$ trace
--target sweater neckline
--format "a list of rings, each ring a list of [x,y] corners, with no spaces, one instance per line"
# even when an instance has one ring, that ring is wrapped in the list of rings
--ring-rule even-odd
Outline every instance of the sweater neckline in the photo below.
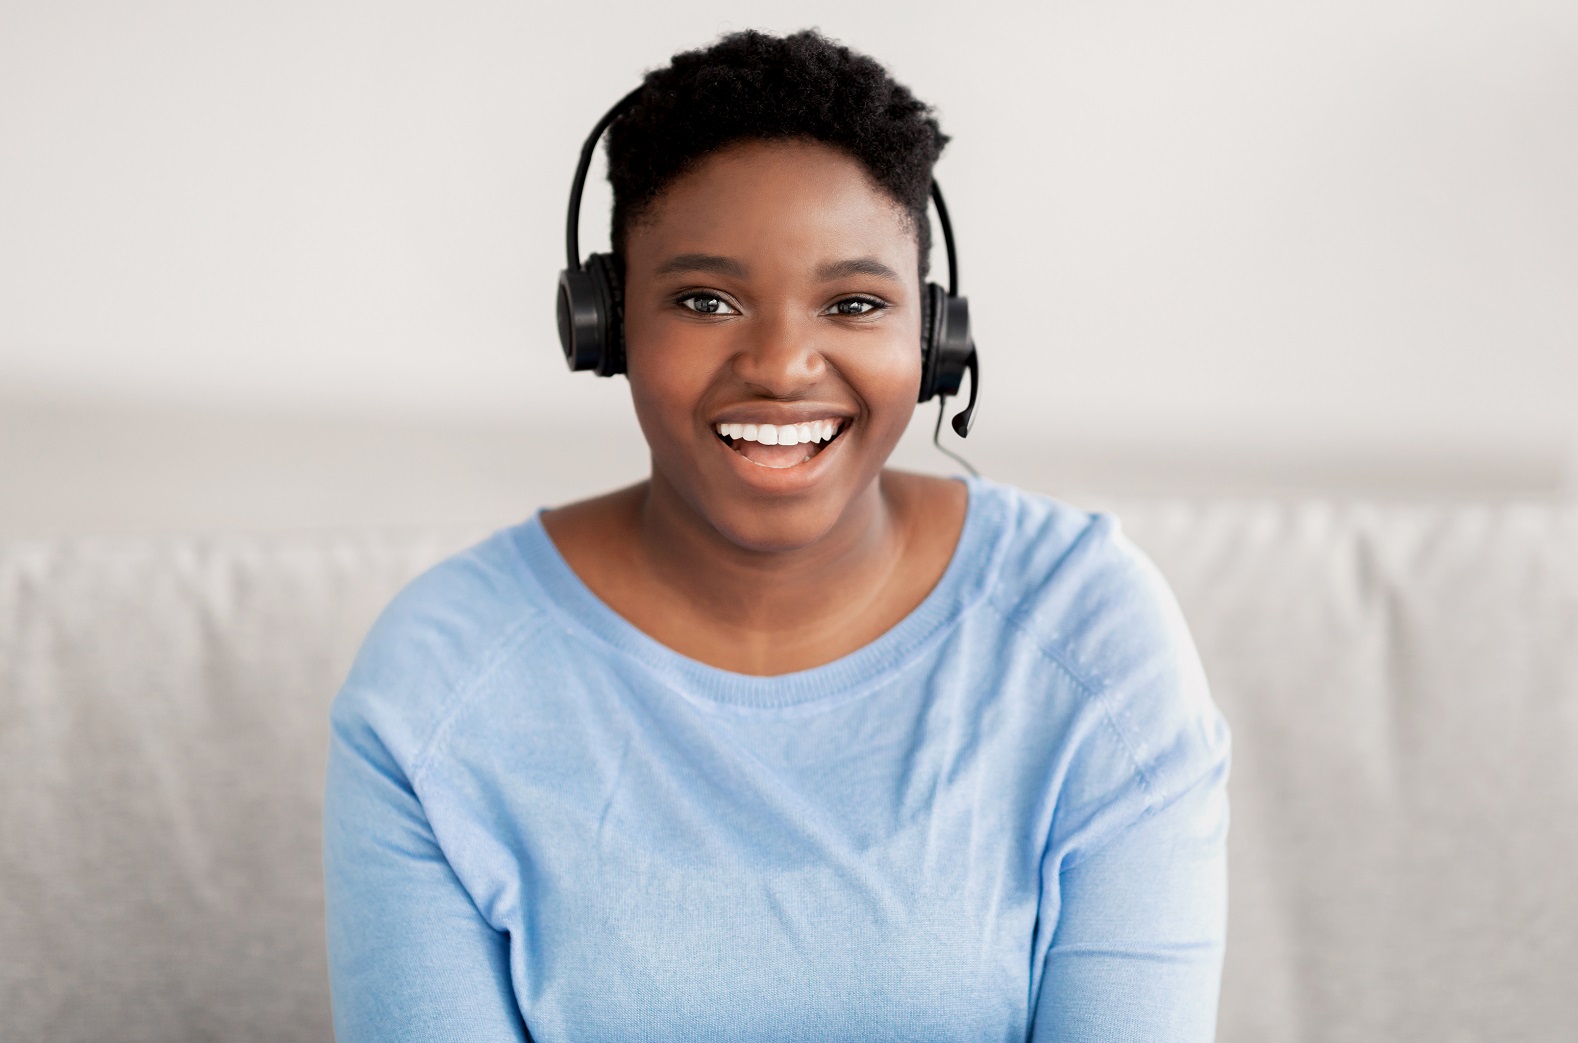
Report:
[[[675,690],[719,703],[758,708],[778,708],[856,695],[875,687],[945,633],[988,588],[1001,554],[1008,504],[1000,489],[982,478],[963,479],[968,494],[965,520],[949,562],[935,586],[912,611],[874,641],[830,662],[801,671],[769,676],[743,674],[715,667],[681,654],[642,631],[612,609],[583,582],[560,553],[541,522],[541,510],[520,528],[517,546],[531,575],[546,593],[546,607],[574,629],[642,664]]]

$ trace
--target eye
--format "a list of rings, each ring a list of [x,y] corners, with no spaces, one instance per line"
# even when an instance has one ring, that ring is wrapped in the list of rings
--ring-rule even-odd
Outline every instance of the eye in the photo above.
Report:
[[[707,292],[692,292],[681,297],[676,301],[681,307],[702,315],[723,315],[740,314],[733,306],[718,294]]]
[[[885,303],[872,298],[862,297],[850,297],[835,302],[829,310],[833,314],[841,316],[858,317],[868,315],[886,307]]]

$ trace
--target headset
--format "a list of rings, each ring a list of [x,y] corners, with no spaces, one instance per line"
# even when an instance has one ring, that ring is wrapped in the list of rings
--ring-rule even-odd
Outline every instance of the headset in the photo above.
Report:
[[[595,148],[610,124],[636,103],[644,88],[637,88],[619,101],[597,122],[582,148],[570,193],[566,237],[567,267],[559,274],[557,300],[558,330],[566,361],[572,371],[591,370],[605,377],[625,372],[622,266],[617,255],[593,253],[580,260],[578,231],[582,193]],[[960,438],[968,435],[973,424],[978,388],[978,360],[970,329],[967,299],[959,295],[959,270],[948,210],[935,179],[929,189],[943,235],[949,269],[949,289],[927,282],[922,299],[922,375],[918,400],[921,404],[939,396],[944,399],[958,393],[966,372],[971,376],[968,403],[950,422]]]

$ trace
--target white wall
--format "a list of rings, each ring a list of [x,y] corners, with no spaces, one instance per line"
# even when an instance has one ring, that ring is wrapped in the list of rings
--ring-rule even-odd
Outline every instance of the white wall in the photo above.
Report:
[[[513,2],[0,3],[0,409],[175,410],[383,423],[629,425],[622,383],[567,376],[554,339],[550,292],[561,257],[563,202],[577,147],[593,120],[646,69],[729,28],[817,26],[880,58],[937,108],[954,141],[939,168],[961,240],[963,271],[986,367],[982,421],[971,450],[1001,471],[1059,460],[1046,482],[1193,470],[1227,485],[1376,488],[1430,474],[1442,489],[1551,491],[1578,462],[1578,4],[1559,0],[970,4],[807,2],[532,4]],[[606,194],[589,199],[588,239],[602,240]]]

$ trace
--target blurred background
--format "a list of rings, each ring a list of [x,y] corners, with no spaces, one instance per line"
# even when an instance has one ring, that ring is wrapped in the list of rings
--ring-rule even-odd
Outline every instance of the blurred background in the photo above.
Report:
[[[597,117],[648,69],[729,29],[815,27],[879,58],[935,108],[953,140],[937,171],[951,204],[985,372],[979,425],[963,450],[986,474],[1054,494],[1332,495],[1384,499],[1578,498],[1578,10],[1571,0],[1395,0],[993,3],[799,2],[546,4],[511,2],[0,3],[0,535],[506,523],[542,506],[640,478],[647,464],[623,382],[567,373],[556,340],[551,300],[576,149]],[[898,462],[940,472],[954,466],[928,445],[934,412],[920,410]],[[600,181],[585,206],[585,248],[606,244],[607,192]]]
[[[1176,591],[1234,738],[1230,934],[1219,1023],[1222,1043],[1578,1039],[1578,431],[1578,4],[1571,0],[893,2],[369,0],[0,3],[0,1037],[57,1041],[329,1038],[319,834],[328,703],[376,611],[420,568],[539,508],[641,479],[648,465],[624,383],[565,371],[552,311],[567,192],[582,138],[645,70],[734,28],[817,28],[881,59],[937,111],[953,140],[937,171],[952,209],[985,377],[975,433],[959,448],[987,475],[1087,505],[1112,505]],[[943,473],[956,466],[928,445],[935,411],[919,411],[896,462]],[[586,249],[605,248],[608,198],[598,165],[582,223]]]

